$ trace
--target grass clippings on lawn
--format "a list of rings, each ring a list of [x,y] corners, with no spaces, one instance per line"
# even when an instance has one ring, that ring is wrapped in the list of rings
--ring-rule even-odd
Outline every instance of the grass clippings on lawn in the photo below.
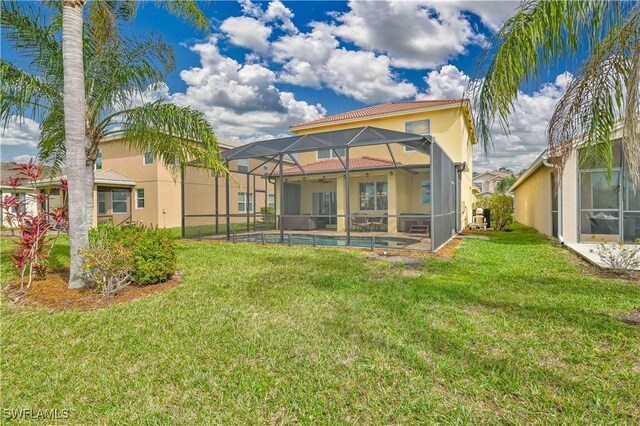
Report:
[[[70,309],[82,311],[105,308],[111,306],[134,301],[175,287],[180,284],[182,279],[180,274],[165,282],[147,286],[129,285],[113,297],[105,297],[89,289],[68,289],[69,270],[61,268],[48,274],[45,279],[34,279],[30,287],[21,290],[19,280],[8,283],[3,289],[3,293],[12,304],[37,306],[56,311]]]

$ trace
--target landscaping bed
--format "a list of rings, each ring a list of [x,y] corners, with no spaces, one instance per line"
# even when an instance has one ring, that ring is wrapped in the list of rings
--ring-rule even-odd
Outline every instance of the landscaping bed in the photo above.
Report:
[[[48,274],[45,279],[35,279],[29,288],[21,290],[19,280],[8,283],[3,289],[3,293],[12,304],[36,306],[58,311],[68,309],[72,309],[82,311],[103,308],[136,300],[176,287],[182,280],[181,275],[177,275],[168,281],[152,285],[141,286],[135,285],[129,285],[113,297],[105,297],[90,289],[68,289],[68,282],[69,270],[61,268]]]

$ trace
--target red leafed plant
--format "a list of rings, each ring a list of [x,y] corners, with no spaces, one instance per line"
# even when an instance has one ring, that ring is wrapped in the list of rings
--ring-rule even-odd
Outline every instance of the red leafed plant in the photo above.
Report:
[[[36,183],[42,177],[42,167],[31,159],[27,164],[13,163],[12,170],[17,171],[17,177],[9,177],[8,184],[15,190],[21,186],[33,188],[33,193],[26,193],[24,199],[14,195],[5,195],[0,202],[0,207],[3,211],[5,220],[10,227],[17,227],[19,234],[16,248],[12,256],[13,262],[20,275],[21,281],[21,289],[24,289],[25,274],[28,278],[27,289],[31,284],[33,275],[44,276],[47,271],[49,256],[55,240],[47,242],[47,235],[52,231],[57,231],[56,238],[62,230],[66,229],[68,221],[68,210],[66,201],[67,183],[63,178],[60,182],[61,204],[51,212],[45,212],[41,207],[49,200],[49,193],[37,193]],[[36,212],[29,211],[30,204],[37,206]]]

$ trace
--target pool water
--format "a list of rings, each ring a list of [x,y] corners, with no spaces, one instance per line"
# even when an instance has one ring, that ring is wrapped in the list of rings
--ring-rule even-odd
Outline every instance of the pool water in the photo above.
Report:
[[[351,237],[351,241],[350,246],[357,247],[371,247],[372,243],[372,238],[375,238],[374,242],[374,246],[380,248],[402,248],[412,244],[419,243],[419,239],[392,237]],[[249,234],[247,235],[240,235],[236,237],[235,242],[251,242],[262,243],[264,237],[264,242],[271,244],[280,243],[280,236],[276,234],[259,234]],[[315,245],[324,246],[347,246],[346,236],[335,236],[315,235]],[[303,234],[284,234],[284,244],[314,245],[314,236]]]

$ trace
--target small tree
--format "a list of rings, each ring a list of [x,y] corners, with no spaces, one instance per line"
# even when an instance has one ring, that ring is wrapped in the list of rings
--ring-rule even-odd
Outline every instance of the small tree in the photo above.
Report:
[[[517,181],[518,177],[517,175],[511,175],[509,176],[504,178],[499,181],[496,186],[496,192],[499,194],[507,194],[512,186]]]
[[[14,195],[5,195],[0,202],[0,206],[3,210],[7,222],[9,226],[18,228],[19,236],[16,243],[17,245],[12,256],[13,264],[19,273],[21,281],[20,289],[24,291],[25,274],[28,278],[27,287],[31,286],[33,275],[44,276],[47,272],[49,256],[55,240],[47,247],[48,243],[46,239],[48,232],[57,228],[59,234],[61,229],[66,227],[68,212],[66,205],[67,181],[61,179],[61,205],[55,208],[53,212],[47,212],[39,208],[36,213],[30,213],[27,206],[34,202],[40,207],[49,199],[49,193],[37,193],[36,186],[37,182],[42,175],[42,167],[31,160],[25,164],[13,163],[13,170],[18,172],[18,177],[9,177],[9,185],[15,190],[21,186],[33,187],[33,193],[28,193],[23,200]]]
[[[493,228],[497,230],[502,230],[513,223],[514,210],[513,205],[513,198],[507,195],[502,195],[494,194],[491,198],[491,213]]]

